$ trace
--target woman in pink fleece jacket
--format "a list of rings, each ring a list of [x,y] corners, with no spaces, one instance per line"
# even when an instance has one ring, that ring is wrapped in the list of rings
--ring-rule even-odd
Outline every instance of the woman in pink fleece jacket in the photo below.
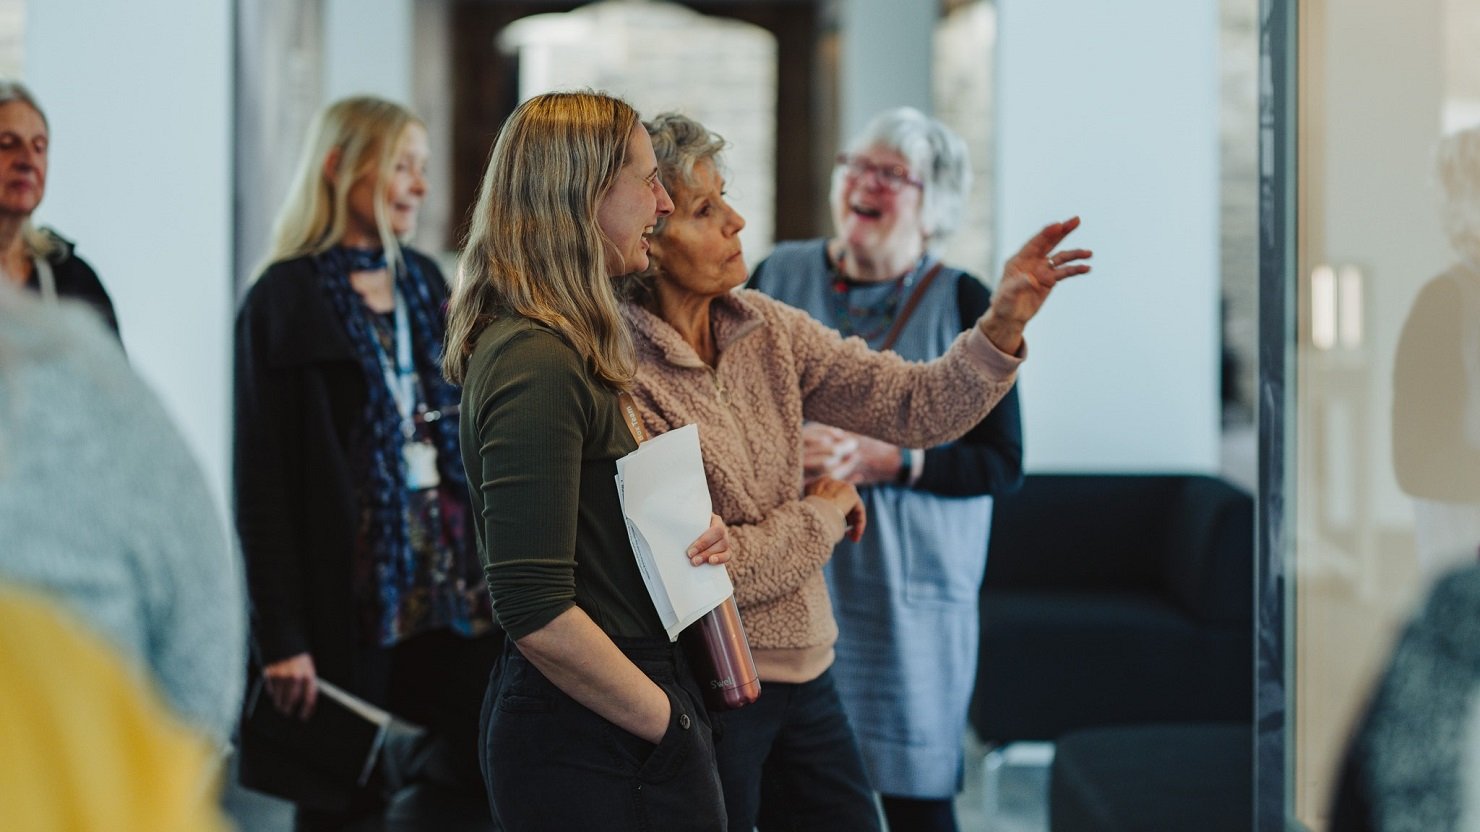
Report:
[[[1089,271],[1087,250],[1052,251],[1078,224],[1077,218],[1047,226],[1008,261],[988,312],[938,360],[919,364],[872,350],[859,338],[844,339],[806,313],[739,286],[748,278],[738,235],[745,221],[726,201],[718,159],[724,141],[687,117],[667,114],[648,124],[664,182],[669,186],[676,208],[651,235],[649,269],[622,280],[623,311],[636,343],[640,367],[634,393],[654,434],[697,422],[714,508],[729,526],[732,556],[729,566],[763,686],[761,699],[747,708],[715,715],[724,732],[716,750],[731,830],[786,828],[859,830],[880,828],[858,748],[829,673],[837,631],[821,569],[849,527],[862,533],[862,508],[853,486],[824,478],[803,491],[802,432],[803,420],[815,420],[907,447],[927,447],[957,438],[977,423],[1011,387],[1025,351],[1022,331],[1060,280]]]

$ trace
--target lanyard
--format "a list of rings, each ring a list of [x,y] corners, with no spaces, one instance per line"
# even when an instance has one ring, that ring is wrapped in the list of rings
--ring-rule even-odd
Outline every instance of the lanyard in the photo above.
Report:
[[[619,404],[625,416],[626,423],[636,442],[640,444],[649,438],[637,410],[635,402],[630,393],[624,392],[619,395]]]
[[[393,365],[377,337],[371,337],[389,390],[402,420],[402,432],[409,441],[414,435],[414,419],[418,379],[412,359],[411,335],[406,303],[398,286],[394,298],[394,338],[396,357]]]

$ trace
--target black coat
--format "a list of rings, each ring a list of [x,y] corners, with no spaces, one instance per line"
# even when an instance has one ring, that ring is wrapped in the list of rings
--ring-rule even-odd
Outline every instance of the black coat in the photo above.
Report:
[[[254,664],[258,667],[305,652],[311,653],[318,675],[376,703],[384,703],[383,679],[371,666],[374,648],[363,644],[362,617],[353,597],[353,559],[360,506],[353,472],[362,469],[353,458],[368,392],[363,370],[338,314],[330,304],[311,259],[304,257],[271,265],[249,290],[239,310],[235,329],[234,446],[235,506],[249,589]],[[241,776],[245,785],[307,802],[316,792],[315,780],[275,754],[260,753],[247,736],[242,737]],[[405,248],[432,288],[434,301],[440,306],[446,299],[446,285],[434,261]]]
[[[46,258],[51,267],[58,297],[81,302],[91,307],[100,316],[107,327],[118,337],[119,329],[115,311],[110,298],[94,270],[74,252],[74,244],[49,229],[43,229],[43,233],[52,238],[53,250]],[[39,275],[35,271],[25,285],[32,291],[40,291]]]

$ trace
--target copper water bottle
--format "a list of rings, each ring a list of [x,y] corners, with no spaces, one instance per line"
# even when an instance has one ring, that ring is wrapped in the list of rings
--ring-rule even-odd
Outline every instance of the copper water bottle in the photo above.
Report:
[[[760,696],[760,683],[747,638],[734,597],[732,596],[683,631],[681,636],[687,656],[703,691],[707,706],[712,710],[731,710],[753,703]]]

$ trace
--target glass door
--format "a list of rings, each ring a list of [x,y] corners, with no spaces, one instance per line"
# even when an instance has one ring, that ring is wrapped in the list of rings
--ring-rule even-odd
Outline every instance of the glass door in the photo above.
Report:
[[[1480,5],[1470,0],[1265,0],[1263,10],[1261,364],[1262,476],[1257,791],[1259,829],[1325,829],[1337,770],[1353,727],[1403,625],[1435,577],[1459,564],[1475,562],[1480,541],[1480,266],[1480,49]]]

